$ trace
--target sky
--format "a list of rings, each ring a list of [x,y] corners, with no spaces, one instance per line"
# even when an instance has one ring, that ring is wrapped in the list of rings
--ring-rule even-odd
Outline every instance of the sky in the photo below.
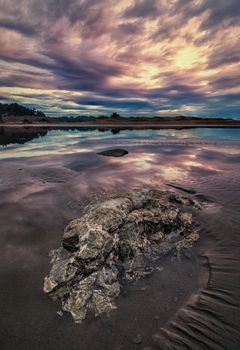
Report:
[[[240,9],[239,0],[65,0],[0,0],[0,102],[15,102],[39,109],[51,116],[102,115],[117,112],[125,116],[168,116],[183,115],[240,118]]]

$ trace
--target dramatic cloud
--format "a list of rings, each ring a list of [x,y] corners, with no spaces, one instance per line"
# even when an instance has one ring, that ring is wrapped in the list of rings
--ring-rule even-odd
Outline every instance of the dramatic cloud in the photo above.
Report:
[[[135,0],[134,4],[128,8],[127,9],[124,14],[126,18],[127,17],[135,17],[148,18],[146,17],[154,18],[158,16],[158,4],[157,0]]]
[[[50,115],[107,114],[117,111],[125,115],[169,115],[184,114],[188,115],[240,117],[239,108],[240,83],[239,79],[240,9],[239,0],[137,0],[133,1],[121,0],[117,2],[112,0],[0,0],[0,95],[2,101],[14,101],[39,108]]]

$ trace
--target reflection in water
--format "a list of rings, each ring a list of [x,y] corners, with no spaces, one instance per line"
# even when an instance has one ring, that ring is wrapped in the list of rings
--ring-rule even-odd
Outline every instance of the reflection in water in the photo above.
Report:
[[[138,141],[149,143],[149,142],[170,141],[180,141],[184,142],[188,140],[209,141],[240,140],[240,128],[220,128],[210,129],[206,128],[190,129],[141,130],[134,130],[100,129],[75,127],[55,128],[41,127],[43,128],[33,127],[20,127],[16,128],[8,127],[0,127],[0,159],[12,157],[25,157],[55,154],[82,152],[83,148],[86,146],[85,150],[92,146],[94,140],[96,147],[101,145],[102,142],[114,143],[119,145],[127,140],[128,144]]]
[[[239,298],[240,256],[239,251],[239,229],[240,221],[237,210],[239,206],[239,142],[222,142],[219,135],[208,143],[206,136],[189,142],[190,134],[198,131],[141,131],[136,135],[135,131],[124,131],[114,135],[109,130],[101,134],[97,131],[54,131],[41,138],[37,138],[22,145],[10,145],[0,150],[0,218],[1,226],[0,283],[1,315],[0,336],[3,349],[14,350],[39,349],[91,349],[135,349],[132,339],[140,332],[142,338],[141,349],[210,349],[239,350],[240,339]],[[132,287],[127,287],[119,302],[119,307],[109,315],[95,319],[89,318],[82,326],[75,326],[67,316],[59,318],[56,305],[42,294],[43,277],[49,272],[49,250],[58,247],[63,230],[68,221],[79,216],[86,204],[108,191],[140,187],[169,188],[169,184],[183,190],[207,203],[206,208],[199,216],[201,239],[197,247],[180,261],[176,259],[167,259],[162,262],[162,270]],[[96,152],[120,145],[130,152],[124,158],[101,157]],[[224,139],[230,138],[225,129]]]
[[[42,137],[47,135],[48,131],[47,128],[40,128],[22,127],[18,128],[0,127],[0,145],[5,146],[6,146],[10,144],[24,144],[36,138]]]

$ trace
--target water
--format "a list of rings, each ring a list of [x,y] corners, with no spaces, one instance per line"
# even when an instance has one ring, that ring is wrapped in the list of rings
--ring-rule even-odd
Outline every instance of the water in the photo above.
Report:
[[[157,130],[106,130],[75,128],[65,128],[54,130],[54,129],[30,127],[15,128],[6,128],[2,127],[0,130],[0,148],[2,144],[0,159],[12,157],[27,157],[53,154],[72,153],[76,152],[80,153],[84,151],[94,151],[94,149],[112,141],[116,144],[125,141],[151,141],[155,142],[181,140],[183,141],[195,139],[194,140],[210,141],[214,140],[219,141],[240,140],[240,128],[211,128],[179,129]]]
[[[176,349],[210,349],[239,350],[240,346],[240,264],[239,209],[240,201],[239,156],[240,134],[239,129],[132,130],[115,131],[81,130],[1,129],[0,145],[0,241],[1,245],[0,264],[0,298],[1,302],[0,337],[0,348],[5,350],[76,349]],[[196,218],[199,222],[201,239],[194,249],[180,261],[171,257],[164,259],[161,270],[125,289],[117,302],[119,309],[98,318],[89,317],[82,325],[75,325],[69,315],[58,316],[59,305],[42,293],[43,278],[49,271],[49,250],[59,246],[64,228],[68,221],[79,216],[84,206],[95,198],[104,197],[107,192],[130,188],[150,187],[159,188],[174,188],[167,185],[176,186],[179,191],[189,191],[191,196],[204,200],[206,207]],[[98,156],[99,151],[118,147],[125,149],[130,153],[122,158]],[[133,340],[139,333],[143,341],[138,345],[134,344]]]

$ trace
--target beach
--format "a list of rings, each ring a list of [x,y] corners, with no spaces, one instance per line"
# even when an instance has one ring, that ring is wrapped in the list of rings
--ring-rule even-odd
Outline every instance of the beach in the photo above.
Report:
[[[1,333],[1,349],[42,349],[47,345],[47,349],[135,349],[139,348],[162,349],[177,348],[179,341],[192,349],[198,348],[199,342],[205,346],[218,349],[218,343],[225,349],[238,349],[240,337],[239,328],[239,291],[236,282],[239,276],[239,239],[238,235],[239,219],[238,213],[239,201],[239,129],[220,129],[166,130],[121,130],[119,134],[113,134],[110,130],[103,132],[96,130],[51,130],[41,136],[35,132],[29,140],[17,135],[20,143],[11,143],[11,137],[7,145],[2,146],[0,154],[1,228],[1,283],[0,294],[2,302]],[[126,283],[116,302],[117,309],[97,317],[91,314],[80,324],[75,324],[68,312],[59,317],[60,304],[53,301],[43,293],[43,281],[50,268],[49,251],[58,247],[62,238],[64,228],[70,220],[80,217],[88,204],[103,200],[109,193],[128,189],[147,188],[171,190],[201,202],[204,208],[195,214],[200,238],[196,245],[179,259],[175,256],[170,255],[160,259],[158,270],[133,284]],[[116,148],[124,149],[129,152],[121,157],[102,156],[96,153]]]

